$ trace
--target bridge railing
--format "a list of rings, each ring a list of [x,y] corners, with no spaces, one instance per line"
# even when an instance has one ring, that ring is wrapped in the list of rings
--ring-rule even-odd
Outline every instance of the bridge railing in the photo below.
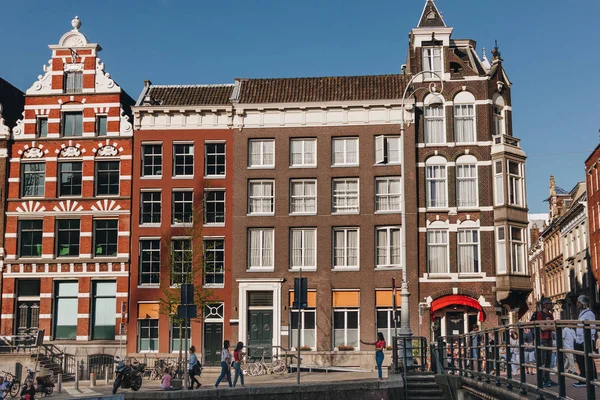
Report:
[[[600,354],[594,348],[596,330],[600,330],[600,321],[536,321],[503,326],[477,332],[439,337],[436,343],[432,343],[440,367],[438,372],[463,376],[505,387],[510,390],[517,389],[523,394],[532,393],[544,398],[565,399],[572,398],[576,386],[584,387],[585,399],[596,399],[596,388],[600,387],[596,369],[596,361],[600,362]],[[578,365],[579,373],[575,372],[573,365]],[[570,370],[565,369],[565,360]]]

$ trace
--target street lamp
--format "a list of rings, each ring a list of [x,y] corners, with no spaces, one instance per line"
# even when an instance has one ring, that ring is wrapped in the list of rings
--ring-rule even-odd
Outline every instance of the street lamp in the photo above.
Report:
[[[438,73],[430,71],[423,71],[414,75],[407,84],[403,93],[401,107],[402,107],[400,128],[401,130],[401,152],[402,156],[401,171],[402,187],[404,191],[402,198],[402,253],[404,256],[404,264],[402,270],[401,297],[401,326],[399,330],[399,336],[403,338],[404,343],[411,345],[409,338],[413,335],[410,325],[410,321],[409,298],[410,294],[408,289],[407,272],[406,241],[406,200],[405,169],[404,148],[405,124],[404,113],[406,109],[405,102],[410,88],[410,97],[414,96],[419,90],[426,90],[431,94],[440,94],[443,90],[443,81]],[[437,80],[430,82],[428,86],[416,88],[412,87],[413,81],[418,77],[425,74],[434,75]],[[440,86],[439,91],[436,83],[439,79]],[[412,365],[412,357],[406,357],[410,360]]]

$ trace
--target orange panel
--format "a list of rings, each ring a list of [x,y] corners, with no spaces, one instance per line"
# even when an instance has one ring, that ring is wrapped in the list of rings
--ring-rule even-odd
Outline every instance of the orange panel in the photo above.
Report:
[[[149,318],[150,319],[158,319],[159,317],[159,304],[157,303],[139,303],[138,306],[138,318],[141,319]]]
[[[308,302],[308,307],[311,308],[316,308],[316,291],[309,291],[307,292]],[[290,293],[290,299],[289,306],[291,307],[293,306],[294,296],[294,292],[292,291],[288,293]]]
[[[393,307],[392,301],[393,291],[389,290],[377,290],[376,293],[376,307]],[[400,291],[397,291],[396,296],[396,304],[399,309],[401,305]]]
[[[333,307],[359,307],[359,291],[333,291]]]

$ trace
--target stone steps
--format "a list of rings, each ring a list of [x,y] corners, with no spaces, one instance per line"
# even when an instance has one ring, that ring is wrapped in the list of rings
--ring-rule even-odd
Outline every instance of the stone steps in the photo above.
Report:
[[[431,372],[415,372],[407,375],[406,380],[407,391],[408,399],[431,400],[443,400],[444,398],[442,391],[435,380],[435,374]]]

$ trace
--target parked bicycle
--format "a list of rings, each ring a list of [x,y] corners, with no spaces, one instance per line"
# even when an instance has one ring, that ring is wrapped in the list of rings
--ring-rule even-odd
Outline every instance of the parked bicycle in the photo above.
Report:
[[[20,386],[20,380],[16,379],[16,376],[10,372],[2,371],[4,378],[5,384],[6,382],[5,388],[2,394],[2,398],[5,399],[9,394],[13,399],[19,394]]]
[[[285,358],[274,355],[272,357],[272,361],[270,362],[265,361],[265,351],[263,350],[260,360],[253,362],[247,362],[246,357],[245,356],[241,366],[243,373],[249,376],[256,376],[263,375],[276,374],[280,375],[288,372],[288,367]]]

